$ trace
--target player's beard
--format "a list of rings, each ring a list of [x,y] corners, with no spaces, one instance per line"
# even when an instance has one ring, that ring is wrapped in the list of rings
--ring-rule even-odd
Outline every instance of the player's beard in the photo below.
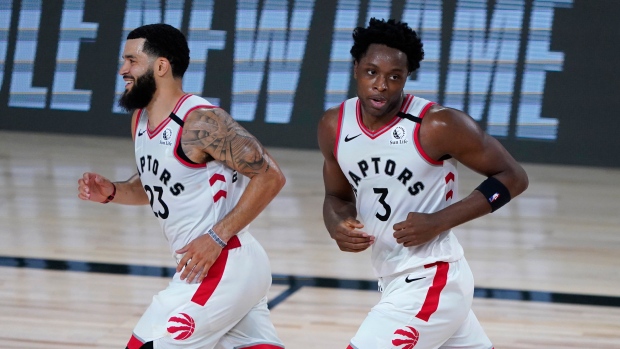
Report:
[[[125,90],[120,98],[118,103],[120,107],[127,111],[144,108],[150,103],[156,90],[156,83],[154,77],[154,73],[153,69],[149,69],[146,73],[134,80],[134,84],[130,90]]]

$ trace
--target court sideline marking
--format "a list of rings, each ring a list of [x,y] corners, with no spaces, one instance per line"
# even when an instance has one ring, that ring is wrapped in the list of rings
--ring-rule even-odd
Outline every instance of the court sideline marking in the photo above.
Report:
[[[63,271],[113,274],[124,275],[162,277],[173,277],[176,268],[140,265],[120,264],[65,260],[29,258],[6,256],[0,256],[0,266],[5,267],[26,268]],[[620,307],[620,296],[610,296],[579,294],[524,290],[485,288],[475,287],[474,292],[474,297],[479,298],[568,304],[605,306]],[[378,292],[377,281],[289,275],[272,274],[273,285],[285,285],[289,287],[270,301],[268,305],[271,310],[303,287],[313,287],[355,290],[365,290]]]

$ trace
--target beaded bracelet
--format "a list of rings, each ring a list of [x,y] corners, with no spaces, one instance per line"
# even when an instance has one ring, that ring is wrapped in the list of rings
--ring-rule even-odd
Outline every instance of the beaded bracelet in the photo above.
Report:
[[[105,199],[106,200],[100,203],[105,204],[113,200],[115,196],[116,192],[116,187],[114,183],[112,183],[113,187],[113,191],[111,195],[110,195]]]

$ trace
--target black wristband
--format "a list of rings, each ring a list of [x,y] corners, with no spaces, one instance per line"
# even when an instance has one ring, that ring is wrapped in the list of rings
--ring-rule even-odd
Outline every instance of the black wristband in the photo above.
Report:
[[[485,197],[491,206],[493,212],[500,208],[506,204],[511,200],[511,196],[506,186],[494,177],[489,177],[479,185],[476,189],[482,193]]]

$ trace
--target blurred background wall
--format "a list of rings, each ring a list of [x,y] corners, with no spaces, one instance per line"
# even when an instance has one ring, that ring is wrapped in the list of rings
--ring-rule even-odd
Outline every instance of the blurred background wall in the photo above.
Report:
[[[267,146],[317,149],[316,125],[324,110],[356,94],[349,49],[353,27],[366,25],[370,17],[393,18],[407,22],[424,40],[425,59],[407,83],[405,91],[468,112],[489,133],[499,139],[518,160],[526,162],[613,167],[620,167],[620,117],[620,67],[620,0],[609,0],[203,0],[1,0],[0,9],[0,130],[6,130],[130,137],[130,117],[115,104],[125,84],[117,74],[125,36],[132,29],[143,24],[165,22],[181,29],[188,38],[192,59],[184,80],[184,89],[226,109]]]

